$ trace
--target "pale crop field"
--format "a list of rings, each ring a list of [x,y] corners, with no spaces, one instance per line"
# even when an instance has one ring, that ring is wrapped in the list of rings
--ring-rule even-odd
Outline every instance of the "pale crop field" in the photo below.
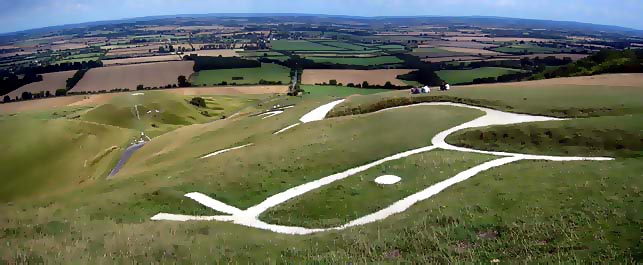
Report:
[[[31,83],[23,86],[13,91],[8,94],[13,101],[16,97],[20,97],[23,92],[39,93],[41,91],[49,91],[54,96],[56,89],[64,89],[66,86],[66,80],[74,75],[75,69],[70,71],[66,71],[50,73],[42,74],[43,81]]]
[[[96,68],[89,70],[77,85],[70,92],[110,90],[117,88],[128,88],[135,91],[137,85],[141,84],[147,87],[159,87],[177,83],[178,76],[182,75],[188,77],[193,73],[193,61],[182,61],[178,62],[163,62],[104,67]]]

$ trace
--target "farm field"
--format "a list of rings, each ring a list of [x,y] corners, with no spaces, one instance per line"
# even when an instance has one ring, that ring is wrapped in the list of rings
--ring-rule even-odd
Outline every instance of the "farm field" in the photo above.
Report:
[[[411,54],[412,54],[421,58],[427,58],[446,57],[465,56],[470,54],[463,52],[455,52],[440,48],[417,48],[413,50]]]
[[[162,55],[160,56],[153,56],[139,57],[120,59],[116,59],[102,60],[103,66],[118,65],[132,64],[141,63],[157,62],[168,61],[180,61],[181,57],[177,55]]]
[[[514,54],[531,53],[543,54],[550,53],[560,53],[569,52],[568,49],[562,48],[558,48],[546,47],[530,44],[517,44],[513,45],[494,48],[492,49],[497,52]]]
[[[49,91],[53,96],[57,89],[66,89],[66,80],[74,75],[76,71],[66,71],[50,73],[42,74],[43,81],[31,83],[23,86],[9,93],[8,96],[12,98],[21,97],[22,92],[38,93],[42,91]]]
[[[483,67],[470,70],[445,70],[437,71],[436,74],[441,78],[447,82],[451,84],[455,84],[468,83],[472,82],[474,79],[479,78],[497,77],[503,75],[522,72],[519,70],[509,68],[493,67]]]
[[[194,63],[190,61],[182,61],[178,62],[163,62],[103,67],[90,69],[78,83],[78,84],[71,89],[72,92],[109,90],[117,88],[127,88],[134,91],[138,85],[141,84],[147,87],[159,87],[178,83],[177,78],[181,75],[188,77],[193,73],[192,67]]]
[[[300,87],[308,94],[316,96],[324,96],[343,97],[347,97],[353,95],[363,95],[379,93],[384,92],[388,92],[392,91],[388,89],[384,89],[366,88],[367,89],[360,88],[340,86],[322,85],[304,85]]]
[[[461,53],[474,54],[486,56],[493,56],[504,55],[501,53],[483,49],[473,48],[453,47],[439,47],[439,49],[445,50],[451,52]]]
[[[365,57],[367,58],[345,58],[323,57],[311,56],[306,58],[318,63],[329,63],[350,65],[365,66],[373,66],[391,64],[401,63],[403,61],[398,58],[393,56]]]
[[[369,84],[378,85],[383,85],[390,81],[394,85],[403,86],[406,84],[401,80],[396,79],[398,75],[406,74],[413,70],[405,69],[387,69],[385,70],[305,70],[302,76],[302,80],[303,84],[316,84],[327,83],[333,79],[345,85],[349,83],[360,84],[366,80]]]
[[[220,56],[225,57],[238,57],[240,52],[244,51],[240,49],[216,49],[214,50],[205,50],[187,51],[184,53],[188,55],[195,54],[196,54],[200,56],[211,56],[216,57]]]
[[[346,50],[343,48],[329,46],[321,44],[314,42],[303,40],[271,40],[272,49],[278,51],[337,51]]]
[[[199,71],[199,72],[193,74],[190,81],[197,86],[209,85],[208,86],[221,84],[223,81],[227,84],[258,84],[262,80],[276,82],[280,82],[287,85],[290,81],[289,74],[290,70],[282,66],[274,64],[264,64],[259,68],[244,68],[232,69],[210,70]]]

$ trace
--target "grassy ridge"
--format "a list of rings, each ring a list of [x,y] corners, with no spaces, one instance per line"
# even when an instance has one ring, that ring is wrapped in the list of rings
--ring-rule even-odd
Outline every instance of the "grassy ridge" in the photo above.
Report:
[[[481,78],[496,77],[508,74],[522,72],[519,70],[509,68],[495,67],[483,67],[469,70],[445,70],[437,71],[436,74],[442,79],[451,84],[456,84],[469,83],[474,81],[474,79]]]
[[[558,117],[591,117],[607,115],[614,115],[635,114],[643,112],[643,102],[637,99],[643,98],[643,90],[635,87],[551,84],[535,86],[524,86],[519,83],[508,85],[487,85],[467,87],[458,87],[446,92],[437,92],[426,95],[409,95],[408,91],[400,91],[353,97],[332,110],[329,116],[339,116],[371,112],[393,106],[406,105],[424,102],[447,101],[459,102],[513,112],[534,114]]]
[[[341,97],[346,97],[352,95],[362,95],[378,93],[392,91],[388,89],[365,89],[352,87],[334,86],[327,86],[305,85],[300,86],[304,91],[313,95]]]
[[[0,135],[3,140],[1,145],[3,150],[0,154],[0,179],[3,183],[0,187],[0,201],[9,201],[68,189],[95,181],[109,173],[120,153],[136,133],[134,131],[111,126],[66,119],[43,120],[20,116],[0,121]]]
[[[626,157],[643,157],[643,122],[643,114],[611,117],[599,117],[580,119],[505,126],[497,126],[486,128],[471,129],[453,134],[447,139],[451,144],[485,150],[500,150],[512,152],[539,154],[597,156]]]

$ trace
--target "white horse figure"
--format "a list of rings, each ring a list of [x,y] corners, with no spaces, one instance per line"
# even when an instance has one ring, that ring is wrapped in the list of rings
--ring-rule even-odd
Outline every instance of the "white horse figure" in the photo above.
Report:
[[[601,157],[573,157],[536,155],[478,150],[450,145],[445,140],[448,135],[464,129],[494,125],[503,125],[529,122],[562,120],[557,118],[510,113],[486,108],[456,103],[442,102],[424,103],[381,110],[385,111],[398,108],[417,106],[453,106],[476,109],[485,112],[484,116],[446,130],[439,133],[433,138],[431,145],[403,152],[360,166],[294,187],[269,197],[260,203],[244,210],[235,207],[221,202],[203,194],[195,192],[184,195],[203,205],[227,215],[205,216],[181,215],[164,213],[159,213],[150,219],[155,220],[184,221],[223,221],[260,229],[268,230],[279,233],[302,235],[332,230],[340,230],[355,226],[363,225],[384,219],[392,215],[406,210],[416,203],[425,200],[451,186],[468,179],[483,171],[521,160],[576,161],[590,160],[595,161],[613,160],[613,158]],[[430,151],[436,149],[440,149],[494,155],[500,158],[483,163],[463,171],[450,178],[432,185],[422,190],[404,198],[376,212],[364,216],[337,227],[327,228],[310,228],[269,224],[258,219],[259,215],[271,208],[316,189],[359,173],[383,163]],[[324,105],[303,116],[301,122],[309,122],[323,119],[332,108],[344,100],[339,100]]]

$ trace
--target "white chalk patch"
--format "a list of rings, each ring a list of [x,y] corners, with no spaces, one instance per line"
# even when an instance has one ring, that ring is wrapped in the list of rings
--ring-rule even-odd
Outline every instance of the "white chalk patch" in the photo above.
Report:
[[[261,119],[264,119],[269,118],[280,114],[284,112],[285,111],[278,110],[276,111],[272,111],[259,114],[258,116],[264,116],[264,115],[266,116]]]
[[[394,184],[400,181],[401,179],[400,177],[393,175],[384,175],[376,178],[374,181],[379,184],[385,185],[389,185]]]
[[[252,143],[251,143],[244,145],[230,148],[217,151],[206,155],[201,157],[201,159],[208,158],[214,156],[230,151],[246,147],[252,145]]]
[[[287,130],[292,128],[298,125],[300,125],[300,123],[295,123],[295,124],[288,126],[272,134],[276,134],[274,135],[282,133]]]
[[[137,96],[144,95],[144,93],[134,93],[130,95],[134,96]]]
[[[487,151],[465,148],[449,145],[445,140],[447,136],[457,131],[469,128],[540,121],[561,120],[556,118],[503,112],[491,109],[455,103],[441,102],[437,103],[424,103],[386,109],[380,111],[387,111],[392,109],[426,105],[433,106],[445,105],[477,109],[486,112],[484,116],[446,130],[437,134],[432,140],[432,145],[392,155],[367,164],[346,170],[320,179],[296,186],[277,194],[270,196],[260,203],[245,210],[241,210],[232,206],[220,202],[200,193],[190,193],[185,195],[212,209],[231,214],[226,216],[195,216],[160,213],[150,218],[154,220],[185,221],[226,221],[241,225],[285,234],[302,235],[332,230],[340,230],[355,226],[362,225],[382,220],[394,214],[402,212],[419,202],[425,200],[458,183],[466,180],[485,170],[522,160],[573,161],[592,160],[596,161],[613,160],[607,157],[573,157],[549,156]],[[316,189],[325,186],[386,162],[430,151],[437,148],[462,152],[487,154],[503,157],[498,159],[489,161],[473,167],[459,173],[452,177],[428,187],[416,193],[406,197],[376,212],[361,217],[341,226],[326,229],[322,228],[309,228],[268,224],[258,219],[259,215],[271,208]],[[323,119],[332,108],[344,100],[339,100],[322,106],[305,115],[300,119],[303,123]],[[399,177],[391,175],[377,177],[376,182],[382,184],[393,184],[400,181]],[[278,134],[301,123],[296,123],[275,133]],[[212,153],[214,154],[233,149],[232,148]]]
[[[301,123],[306,123],[314,121],[318,121],[324,119],[327,114],[328,113],[337,105],[345,101],[344,99],[340,99],[342,100],[337,100],[323,105],[311,111],[300,118]]]

